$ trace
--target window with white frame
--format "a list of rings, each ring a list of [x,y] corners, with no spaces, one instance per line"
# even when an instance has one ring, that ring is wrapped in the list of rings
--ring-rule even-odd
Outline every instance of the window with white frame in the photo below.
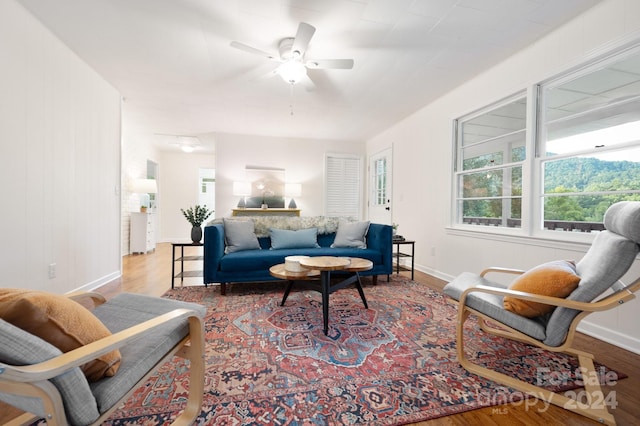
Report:
[[[373,198],[372,202],[377,206],[382,206],[386,205],[388,201],[387,188],[387,178],[388,174],[387,165],[387,160],[386,156],[374,161],[374,169],[372,175],[372,182]]]
[[[522,227],[525,233],[551,230],[589,232],[603,229],[603,214],[612,203],[624,200],[640,200],[640,46],[627,48],[536,86],[535,98],[529,100],[536,108],[527,108],[527,96],[522,93],[454,121],[456,150],[454,225],[475,225],[510,228]],[[531,205],[530,214],[522,215],[522,205]],[[522,175],[523,167],[531,170],[531,178]],[[526,112],[536,110],[536,117],[528,117]]]
[[[519,227],[521,216],[522,182],[522,165],[526,156],[526,96],[522,93],[456,121],[456,132],[457,150],[455,171],[456,191],[456,223],[506,227]]]
[[[539,178],[541,183],[540,200],[541,221],[549,229],[577,230],[588,231],[600,229],[604,213],[611,204],[624,200],[640,200],[640,47],[619,52],[552,81],[540,85],[539,94],[538,145],[537,150]]]

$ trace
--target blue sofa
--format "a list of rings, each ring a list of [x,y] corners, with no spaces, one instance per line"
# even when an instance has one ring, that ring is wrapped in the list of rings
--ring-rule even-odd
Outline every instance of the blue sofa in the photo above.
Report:
[[[256,282],[277,280],[269,274],[269,267],[284,262],[285,257],[295,255],[356,257],[368,259],[373,262],[373,269],[359,273],[364,276],[373,276],[374,285],[377,281],[377,275],[388,275],[392,273],[392,226],[386,225],[371,223],[366,237],[367,248],[330,248],[336,236],[335,232],[319,234],[317,241],[320,248],[286,249],[270,249],[271,243],[269,236],[257,236],[261,249],[239,251],[225,254],[225,243],[224,226],[220,223],[207,225],[204,230],[204,284],[221,283],[221,294],[225,294],[227,283],[238,282]]]

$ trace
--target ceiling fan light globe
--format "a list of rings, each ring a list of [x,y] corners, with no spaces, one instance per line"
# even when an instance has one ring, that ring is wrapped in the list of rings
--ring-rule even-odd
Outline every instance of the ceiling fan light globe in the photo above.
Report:
[[[283,79],[286,83],[294,84],[298,82],[307,75],[307,71],[305,66],[301,62],[294,60],[289,60],[281,65],[279,68],[279,74]]]

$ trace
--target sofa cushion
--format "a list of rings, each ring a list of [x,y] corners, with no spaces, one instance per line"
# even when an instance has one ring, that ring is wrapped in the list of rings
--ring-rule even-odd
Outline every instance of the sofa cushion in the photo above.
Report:
[[[306,248],[302,249],[268,250],[255,251],[255,250],[235,252],[224,256],[220,261],[220,270],[226,272],[242,272],[260,270],[267,270],[272,266],[277,264],[284,263],[284,258],[288,256],[297,256],[301,255],[312,256],[328,256],[357,257],[371,260],[374,264],[382,262],[382,253],[377,250],[369,249],[337,248],[321,247],[310,249]]]
[[[261,249],[261,248],[254,230],[254,221],[234,220],[225,219],[224,218],[225,253],[232,253],[237,251]]]
[[[340,247],[361,248],[366,248],[366,236],[370,223],[369,221],[351,222],[341,220],[338,226],[334,243],[330,246],[336,248]]]
[[[68,352],[92,342],[111,335],[106,326],[87,309],[75,301],[64,296],[41,291],[5,288],[0,290],[0,318],[48,342],[64,352]],[[106,376],[113,376],[118,370],[120,364],[121,356],[119,351],[115,350],[85,364],[80,368],[90,381],[96,381]]]
[[[311,248],[315,248],[319,247],[317,240],[317,235],[318,231],[317,228],[310,228],[308,229],[294,230],[272,229],[270,230],[271,244],[271,249]]]

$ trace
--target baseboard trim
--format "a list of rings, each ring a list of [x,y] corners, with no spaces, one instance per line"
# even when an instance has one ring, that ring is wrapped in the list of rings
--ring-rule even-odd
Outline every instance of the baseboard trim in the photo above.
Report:
[[[580,324],[577,329],[578,331],[621,348],[640,355],[640,340],[622,334],[615,330],[590,322],[585,319]]]
[[[120,271],[115,271],[84,285],[74,290],[75,291],[92,291],[112,281],[121,277],[123,273]]]
[[[414,265],[414,269],[421,272],[435,277],[444,281],[448,282],[452,281],[455,277],[427,267],[420,265]]]

